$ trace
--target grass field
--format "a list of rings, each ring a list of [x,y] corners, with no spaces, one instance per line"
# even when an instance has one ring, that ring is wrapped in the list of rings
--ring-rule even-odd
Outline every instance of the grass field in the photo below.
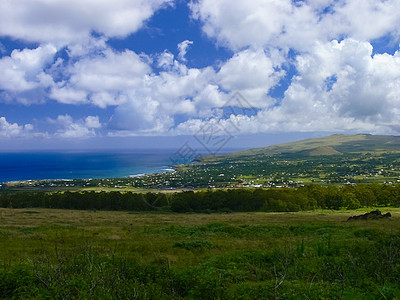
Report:
[[[5,298],[85,298],[192,299],[259,299],[282,298],[304,299],[337,298],[378,298],[387,299],[400,296],[400,209],[390,209],[391,219],[347,222],[347,217],[364,211],[322,211],[287,213],[180,214],[164,213],[142,213],[37,209],[0,209],[0,295]]]

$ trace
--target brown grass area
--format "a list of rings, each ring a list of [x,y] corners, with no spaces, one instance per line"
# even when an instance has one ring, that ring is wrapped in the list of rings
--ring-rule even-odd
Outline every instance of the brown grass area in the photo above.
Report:
[[[67,225],[85,228],[93,228],[97,227],[112,228],[127,226],[131,224],[138,226],[173,225],[203,225],[216,222],[221,222],[233,225],[281,225],[283,226],[292,224],[312,222],[333,223],[337,225],[342,224],[349,224],[346,221],[349,216],[360,214],[370,211],[372,209],[363,209],[352,211],[339,211],[321,210],[306,212],[301,212],[263,213],[261,212],[241,213],[198,214],[156,213],[132,213],[116,211],[96,211],[74,210],[50,209],[16,209],[0,208],[0,228],[9,227],[28,227],[52,225]],[[391,221],[395,222],[399,221],[400,215],[400,209],[394,208],[388,208],[386,209],[380,209],[384,212],[390,211],[392,215]]]

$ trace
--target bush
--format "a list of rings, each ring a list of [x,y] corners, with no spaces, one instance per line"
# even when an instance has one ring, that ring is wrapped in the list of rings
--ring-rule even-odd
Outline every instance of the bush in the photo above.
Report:
[[[186,250],[201,249],[207,249],[214,248],[214,245],[210,242],[203,240],[199,240],[197,241],[187,241],[175,242],[173,245],[174,248],[182,248]]]

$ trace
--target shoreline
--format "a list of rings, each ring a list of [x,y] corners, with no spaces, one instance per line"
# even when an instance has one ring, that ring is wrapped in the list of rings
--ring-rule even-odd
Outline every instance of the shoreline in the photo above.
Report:
[[[149,175],[177,171],[170,158],[173,152],[168,149],[161,151],[157,151],[153,153],[134,153],[130,154],[124,153],[105,153],[89,153],[68,155],[63,153],[52,153],[50,154],[38,153],[33,154],[25,153],[0,154],[0,184],[15,184],[19,182],[40,181],[59,181],[76,180],[128,178],[135,178]]]
[[[101,180],[114,179],[112,180],[119,179],[132,179],[139,178],[147,176],[174,172],[178,169],[173,166],[169,167],[171,168],[164,168],[162,172],[143,173],[131,175],[129,175],[121,177],[110,177],[88,178],[69,178],[71,179],[64,178],[48,179],[50,178],[42,179],[36,179],[16,180],[6,181],[0,182],[0,187],[2,187],[2,185],[15,185],[27,183],[40,182],[70,182],[82,180],[83,181]]]
[[[59,182],[71,182],[77,180],[81,180],[85,181],[96,180],[117,179],[130,179],[139,178],[147,176],[173,172],[177,171],[177,168],[174,166],[169,166],[166,168],[161,169],[161,171],[157,172],[142,173],[123,176],[121,177],[109,177],[87,178],[58,178],[50,179],[52,178],[38,179],[28,179],[16,180],[4,181],[0,181],[0,187],[4,184],[17,184],[21,183],[38,182],[61,181]]]

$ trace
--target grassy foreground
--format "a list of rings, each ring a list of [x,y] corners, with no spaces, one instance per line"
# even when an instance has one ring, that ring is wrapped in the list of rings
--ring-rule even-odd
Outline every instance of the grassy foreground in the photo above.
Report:
[[[370,299],[376,298],[389,299],[400,297],[400,209],[380,209],[393,214],[391,219],[346,222],[349,216],[362,213],[368,210],[348,211],[336,211],[320,210],[311,212],[275,213],[189,214],[58,210],[52,209],[0,209],[0,298],[109,299],[113,298],[166,299],[315,299],[327,298]]]

